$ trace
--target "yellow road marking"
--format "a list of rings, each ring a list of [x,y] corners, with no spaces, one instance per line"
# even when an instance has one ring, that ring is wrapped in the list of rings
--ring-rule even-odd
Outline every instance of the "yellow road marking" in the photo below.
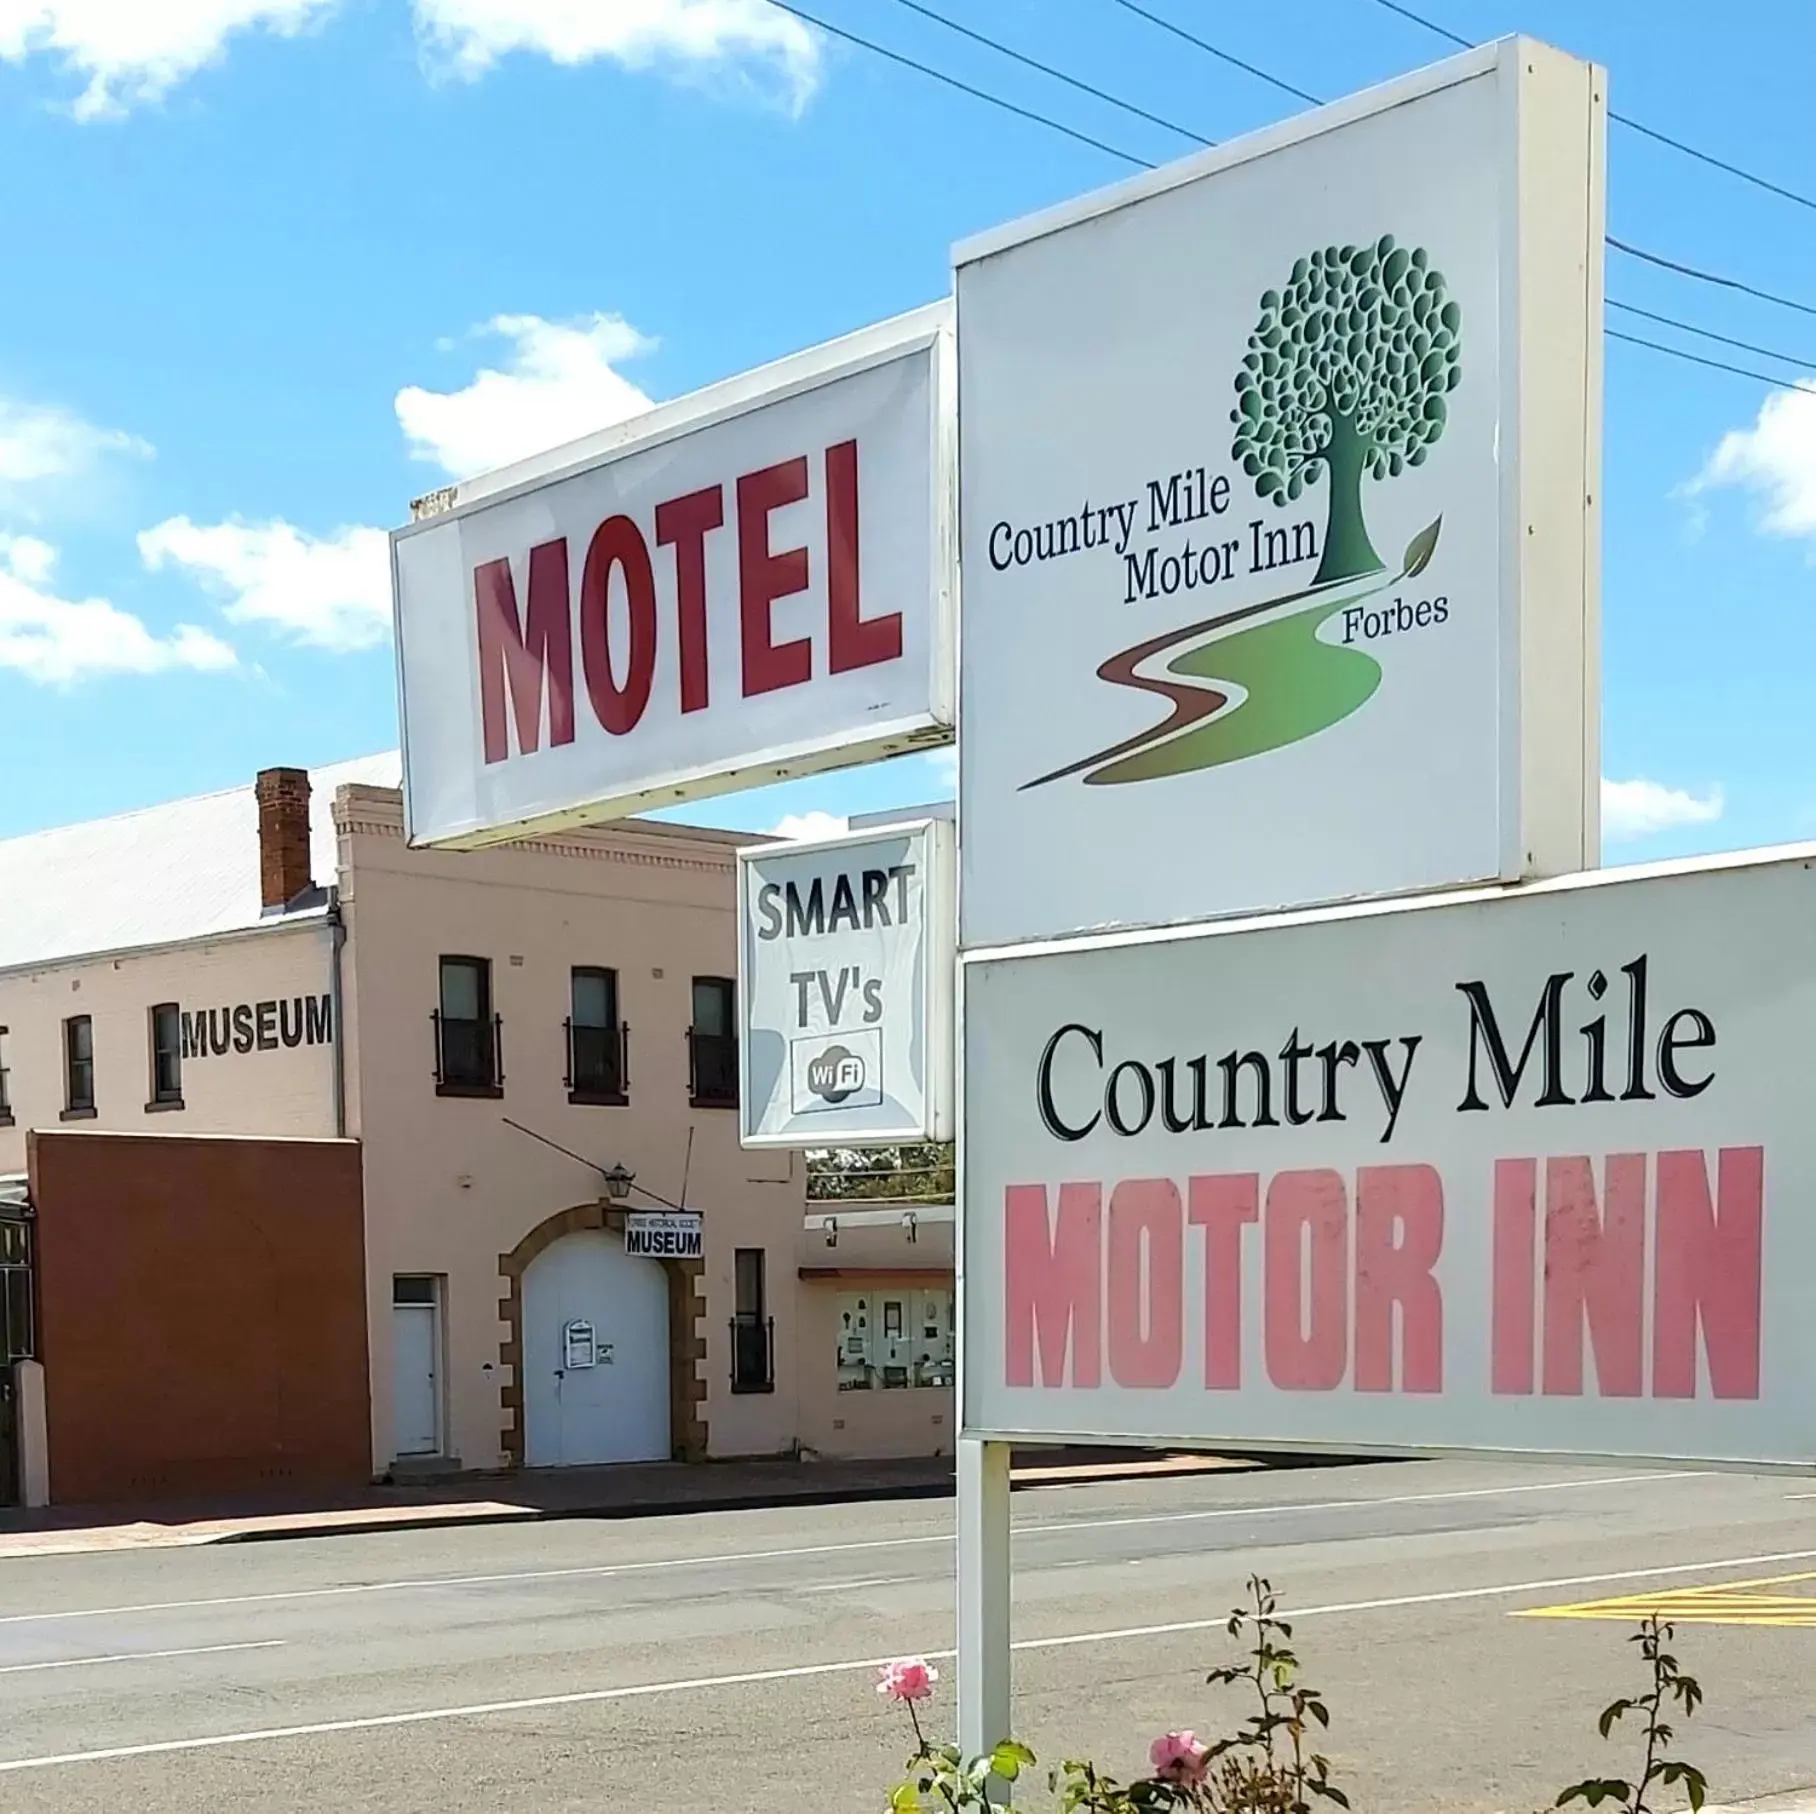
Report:
[[[1782,1628],[1816,1628],[1816,1570],[1755,1580],[1666,1587],[1658,1591],[1555,1606],[1517,1610],[1513,1617],[1636,1622],[1652,1614],[1676,1624],[1752,1626]],[[1774,1593],[1757,1591],[1808,1583],[1813,1585],[1798,1593]]]

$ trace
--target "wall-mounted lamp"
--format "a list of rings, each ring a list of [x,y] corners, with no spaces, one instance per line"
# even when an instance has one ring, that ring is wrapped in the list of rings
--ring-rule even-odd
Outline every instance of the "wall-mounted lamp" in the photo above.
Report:
[[[826,1244],[829,1248],[836,1247],[838,1228],[836,1217],[826,1216],[823,1222]]]
[[[601,1173],[607,1200],[614,1203],[621,1203],[627,1200],[634,1182],[635,1174],[618,1163]]]

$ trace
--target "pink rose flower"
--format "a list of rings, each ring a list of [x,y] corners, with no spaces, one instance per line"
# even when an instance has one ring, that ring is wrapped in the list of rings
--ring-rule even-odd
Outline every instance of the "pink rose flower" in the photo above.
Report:
[[[1195,1786],[1204,1783],[1208,1762],[1207,1747],[1189,1730],[1169,1732],[1154,1740],[1150,1748],[1150,1760],[1155,1776],[1180,1784]]]
[[[921,1658],[904,1658],[891,1662],[878,1670],[877,1693],[898,1702],[916,1702],[929,1698],[934,1684],[939,1678],[938,1671]]]

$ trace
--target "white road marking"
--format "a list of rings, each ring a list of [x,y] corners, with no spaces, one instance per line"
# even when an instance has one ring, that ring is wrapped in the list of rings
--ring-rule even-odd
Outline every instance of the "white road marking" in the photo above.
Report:
[[[1816,1558],[1816,1550],[1735,1558],[1699,1563],[1661,1566],[1426,1593],[1284,1609],[1292,1619],[1448,1603],[1625,1581],[1656,1578]],[[1014,1650],[1037,1650],[1227,1628],[1227,1616],[1099,1631],[1015,1642]]]
[[[681,1568],[747,1563],[955,1543],[954,1533],[945,1532],[763,1550],[655,1559],[648,1561],[396,1580],[171,1601],[0,1615],[0,1626],[232,1606],[261,1605],[339,1597],[589,1577],[602,1578]],[[1017,1525],[1016,1538],[1246,1517],[1271,1517],[1605,1488],[1711,1476],[1705,1470],[1686,1470],[1353,1499],[1228,1506],[1185,1511]]]
[[[287,1739],[369,1731],[396,1727],[811,1678],[878,1669],[894,1658],[875,1657],[598,1689],[101,1748],[0,1761],[0,1773],[222,1748]],[[1511,1596],[1630,1580],[1704,1573],[1816,1558],[1816,1550],[1733,1558],[1283,1609],[1294,1619]],[[1224,1628],[1228,1616],[1022,1640],[1012,1644],[1015,1652],[1030,1652]],[[953,1648],[920,1652],[929,1661],[953,1659]]]
[[[151,1660],[158,1660],[283,1647],[284,1640],[266,1640],[149,1651],[143,1651],[15,1664],[0,1665],[0,1675],[6,1675]]]
[[[873,1577],[840,1582],[806,1585],[789,1590],[801,1594],[822,1594],[857,1590],[920,1581],[925,1577],[907,1575]]]

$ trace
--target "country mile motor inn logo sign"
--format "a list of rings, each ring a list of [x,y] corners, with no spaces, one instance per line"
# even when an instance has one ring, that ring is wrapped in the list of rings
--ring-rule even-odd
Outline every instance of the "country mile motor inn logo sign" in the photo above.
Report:
[[[1095,671],[1105,684],[1155,696],[1166,712],[1150,727],[1023,784],[1028,789],[1079,776],[1089,785],[1127,784],[1217,767],[1297,743],[1346,719],[1374,697],[1383,671],[1372,646],[1386,637],[1446,623],[1451,606],[1444,596],[1408,600],[1399,589],[1425,571],[1438,546],[1441,516],[1411,535],[1395,568],[1382,561],[1371,534],[1364,494],[1427,462],[1445,434],[1450,395],[1462,383],[1461,311],[1424,246],[1407,248],[1386,235],[1367,245],[1327,245],[1296,260],[1282,288],[1266,290],[1235,377],[1232,456],[1260,499],[1284,510],[1323,485],[1324,532],[1308,517],[1278,528],[1253,520],[1247,533],[1169,553],[1130,546],[1144,501],[1151,535],[1224,515],[1233,500],[1227,475],[1208,482],[1203,467],[1150,483],[1143,498],[1029,529],[997,524],[988,553],[997,571],[1096,547],[1116,549],[1129,606],[1214,586],[1237,575],[1318,564],[1309,582],[1145,638],[1105,659]]]

